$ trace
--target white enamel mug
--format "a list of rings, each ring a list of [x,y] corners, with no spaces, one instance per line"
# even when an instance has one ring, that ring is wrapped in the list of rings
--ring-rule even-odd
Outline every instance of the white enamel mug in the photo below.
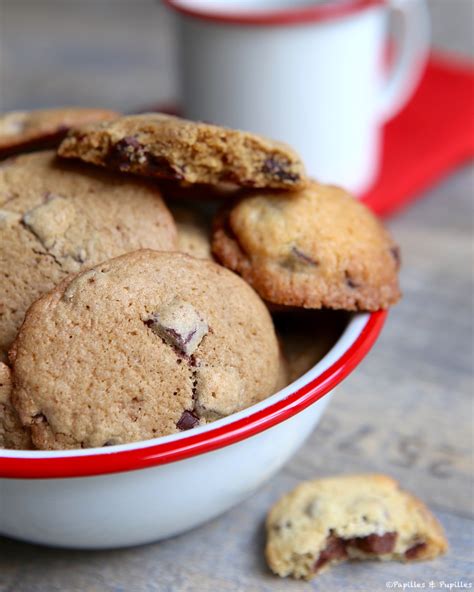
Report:
[[[425,64],[429,43],[429,20],[425,0],[329,0],[322,2],[306,0],[164,0],[178,13],[179,50],[180,104],[186,117],[252,131],[291,144],[303,157],[309,174],[324,182],[341,184],[359,195],[370,187],[378,172],[381,129],[384,122],[399,111],[414,91]],[[389,18],[393,15],[399,18],[394,43],[394,61],[388,72],[384,66],[384,57],[389,41]]]

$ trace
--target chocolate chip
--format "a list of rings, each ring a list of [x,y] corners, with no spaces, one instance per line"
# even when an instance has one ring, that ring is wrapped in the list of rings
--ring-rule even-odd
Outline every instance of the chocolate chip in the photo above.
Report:
[[[359,286],[360,285],[356,282],[354,280],[350,275],[348,271],[345,271],[345,281],[346,285],[352,289],[358,288]]]
[[[418,558],[425,549],[426,549],[427,545],[425,542],[419,542],[414,545],[407,550],[404,555],[407,560],[414,560]]]
[[[309,267],[316,267],[320,263],[308,255],[296,246],[292,246],[288,254],[280,261],[280,265],[284,268],[292,272],[307,272]]]
[[[280,524],[276,523],[278,524],[273,524],[271,527],[272,531],[276,533],[280,533],[282,529]]]
[[[72,255],[72,258],[76,261],[82,264],[83,263],[87,260],[87,253],[85,249],[82,248],[77,250],[77,252]]]
[[[208,325],[192,305],[186,302],[176,299],[168,304],[163,306],[157,311],[153,313],[143,321],[149,328],[166,342],[187,356],[191,356],[200,344],[209,329]]]
[[[401,263],[401,257],[400,250],[398,246],[393,246],[390,250],[390,252],[396,263],[398,269],[400,267]]]
[[[133,159],[132,154],[135,149],[133,145],[129,144],[127,138],[124,138],[112,146],[109,150],[106,157],[106,164],[111,167],[124,171],[129,170]]]
[[[299,174],[289,171],[290,162],[283,162],[275,157],[268,157],[264,162],[262,169],[263,173],[272,175],[281,181],[288,181],[295,182],[299,180],[300,178]]]
[[[145,146],[143,146],[135,136],[126,136],[110,148],[107,157],[107,164],[112,167],[125,171],[129,171],[132,165],[138,165],[151,174],[159,173],[163,176],[169,177],[175,179],[182,179],[182,174],[180,170],[176,171],[164,157],[154,155],[148,152]]]
[[[151,154],[147,152],[144,154],[146,162],[146,169],[150,174],[157,175],[176,180],[184,180],[184,167],[179,167],[176,165],[171,165],[169,161],[164,157]]]
[[[140,143],[136,137],[132,136],[126,136],[118,143],[125,147],[129,146],[133,148],[139,149],[142,147]]]
[[[292,254],[297,258],[309,265],[315,266],[319,265],[318,261],[315,260],[295,246],[293,246],[291,250]]]
[[[44,414],[40,412],[32,416],[32,423],[34,424],[47,423],[47,419],[45,415]]]
[[[326,539],[326,545],[325,549],[321,552],[313,567],[314,571],[318,570],[330,561],[341,560],[347,558],[346,544],[344,540],[332,534]]]
[[[191,429],[195,427],[199,424],[199,419],[193,412],[185,410],[182,414],[179,420],[176,425],[178,429],[183,430],[187,430]]]
[[[389,532],[382,535],[372,534],[365,537],[357,537],[349,540],[348,544],[355,547],[363,552],[376,554],[380,555],[392,552],[395,546],[396,540],[398,536],[396,532]]]

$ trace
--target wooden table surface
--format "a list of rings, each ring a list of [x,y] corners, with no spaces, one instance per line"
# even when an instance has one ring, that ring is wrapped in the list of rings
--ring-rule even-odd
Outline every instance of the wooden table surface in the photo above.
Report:
[[[0,538],[0,592],[238,592],[327,590],[370,591],[405,588],[445,589],[449,583],[474,587],[473,551],[474,545],[472,390],[473,348],[473,167],[463,167],[438,184],[409,209],[390,219],[390,226],[402,247],[404,263],[401,278],[405,299],[392,311],[380,341],[362,365],[341,385],[319,427],[285,468],[253,497],[225,515],[193,531],[167,541],[138,548],[99,552],[77,552],[43,548]],[[105,104],[121,109],[172,98],[175,86],[172,61],[173,37],[168,15],[151,0],[82,2],[0,0],[0,100],[3,110],[64,103]],[[405,566],[394,563],[363,563],[339,566],[311,584],[275,578],[268,572],[263,559],[263,521],[267,509],[279,496],[301,480],[323,475],[377,470],[391,474],[428,503],[444,525],[451,545],[449,555],[432,562]],[[472,54],[472,0],[432,0],[433,28],[436,44]]]

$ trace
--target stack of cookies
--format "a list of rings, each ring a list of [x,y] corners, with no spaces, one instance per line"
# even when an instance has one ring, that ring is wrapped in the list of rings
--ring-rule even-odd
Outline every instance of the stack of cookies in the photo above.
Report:
[[[326,349],[317,343],[313,353],[301,349],[312,340],[296,337],[287,326],[318,325],[320,317],[310,310],[373,311],[391,306],[400,298],[397,274],[400,261],[398,248],[380,222],[361,204],[340,188],[325,186],[307,178],[300,157],[288,147],[251,134],[155,113],[121,117],[106,110],[64,110],[8,114],[0,118],[0,155],[15,155],[0,165],[0,446],[15,448],[62,449],[107,446],[157,437],[193,428],[237,412],[269,396],[312,366],[328,347],[327,317],[319,324]],[[283,351],[277,337],[272,317],[277,310],[285,337]]]

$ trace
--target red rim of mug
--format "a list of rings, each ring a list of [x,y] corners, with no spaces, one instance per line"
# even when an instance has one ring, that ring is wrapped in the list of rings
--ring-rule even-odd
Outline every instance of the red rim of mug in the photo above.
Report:
[[[165,4],[170,8],[186,16],[216,23],[235,25],[273,26],[315,23],[348,16],[365,9],[373,8],[385,4],[387,0],[340,0],[336,2],[328,2],[302,7],[298,7],[279,10],[234,12],[230,11],[222,11],[188,6],[177,0],[164,0]]]
[[[285,398],[235,421],[208,431],[177,440],[128,450],[110,451],[78,456],[30,457],[0,457],[0,478],[43,479],[81,477],[108,474],[143,469],[182,460],[215,450],[248,438],[292,417],[320,399],[338,384],[356,367],[369,351],[379,335],[387,316],[387,311],[379,311],[371,314],[353,344],[324,372],[302,387]]]

